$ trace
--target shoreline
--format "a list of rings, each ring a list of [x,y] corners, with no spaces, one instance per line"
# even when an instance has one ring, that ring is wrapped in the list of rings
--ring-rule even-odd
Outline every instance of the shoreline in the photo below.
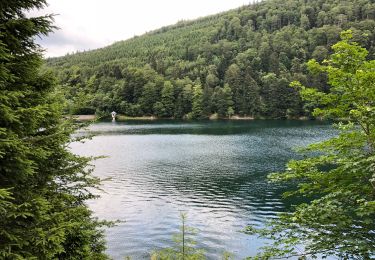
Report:
[[[196,119],[199,120],[229,120],[238,121],[265,120],[297,120],[301,121],[316,120],[320,120],[318,119],[311,119],[307,117],[291,118],[279,119],[281,118],[268,118],[260,117],[242,116],[234,115],[229,118],[222,118],[214,117],[210,116],[209,118],[205,119]],[[164,118],[159,118],[155,116],[149,116],[133,117],[122,115],[116,115],[116,120],[120,121],[133,120],[138,120],[142,121],[143,120],[147,121],[160,120],[177,120],[190,121],[190,119],[186,119]],[[107,118],[100,118],[93,114],[89,115],[68,115],[64,117],[68,118],[72,118],[77,121],[100,121]],[[108,118],[110,118],[109,115]]]

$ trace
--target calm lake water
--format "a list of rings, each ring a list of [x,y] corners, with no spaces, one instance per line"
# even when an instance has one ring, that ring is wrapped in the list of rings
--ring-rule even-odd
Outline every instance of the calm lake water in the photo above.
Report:
[[[109,157],[94,162],[96,167],[94,174],[102,178],[110,178],[102,184],[104,192],[100,192],[101,198],[88,203],[98,218],[125,221],[107,230],[108,254],[115,259],[122,259],[126,256],[130,256],[134,259],[148,259],[152,250],[173,246],[172,235],[178,232],[180,221],[180,212],[186,212],[188,216],[187,224],[198,229],[197,246],[205,250],[208,259],[220,259],[224,251],[234,254],[235,259],[241,259],[247,256],[255,255],[257,249],[266,242],[254,236],[246,235],[240,232],[248,225],[262,226],[266,220],[276,217],[277,213],[285,210],[294,201],[284,202],[279,196],[286,187],[267,183],[266,177],[268,173],[283,170],[288,159],[299,157],[293,149],[333,136],[334,130],[323,122],[299,121],[257,120],[253,121],[222,121],[198,122],[154,121],[106,122],[93,124],[88,131],[96,135],[93,139],[83,143],[73,143],[72,148],[75,153],[82,155],[105,155]]]

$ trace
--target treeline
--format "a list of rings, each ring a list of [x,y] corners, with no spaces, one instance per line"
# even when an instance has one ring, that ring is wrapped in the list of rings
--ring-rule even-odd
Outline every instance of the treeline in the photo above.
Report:
[[[106,48],[48,59],[46,64],[54,69],[62,83],[62,90],[68,101],[67,112],[75,114],[107,113],[113,110],[131,116],[154,115],[161,117],[188,118],[204,118],[216,113],[221,117],[235,115],[274,118],[296,117],[310,115],[310,107],[304,105],[296,91],[288,86],[290,81],[297,80],[307,86],[312,86],[322,91],[327,91],[325,74],[315,74],[307,70],[305,62],[312,58],[321,62],[331,53],[330,46],[339,40],[340,31],[352,29],[354,41],[369,50],[370,58],[374,58],[375,26],[375,4],[373,0],[270,0],[253,4],[223,13],[192,21],[184,21],[123,42],[118,42]]]

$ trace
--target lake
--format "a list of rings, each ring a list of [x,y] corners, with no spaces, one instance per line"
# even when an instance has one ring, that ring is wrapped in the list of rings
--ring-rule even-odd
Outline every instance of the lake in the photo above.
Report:
[[[102,185],[101,198],[88,203],[98,218],[124,221],[106,231],[108,254],[115,259],[122,259],[126,256],[130,256],[134,259],[148,259],[152,250],[173,246],[172,235],[178,232],[181,212],[187,212],[187,224],[199,230],[196,236],[197,247],[204,249],[208,259],[220,259],[225,251],[232,253],[235,259],[241,259],[247,256],[255,255],[258,248],[267,242],[254,236],[245,235],[241,231],[248,225],[263,226],[265,222],[288,208],[293,201],[284,202],[281,198],[281,193],[288,187],[268,183],[266,177],[268,173],[283,170],[286,162],[291,158],[297,158],[296,148],[331,137],[336,132],[324,122],[314,121],[259,120],[249,121],[190,121],[152,121],[106,122],[92,124],[87,131],[96,135],[93,139],[83,143],[72,143],[72,150],[79,155],[108,156],[94,162],[95,168],[94,174],[102,178],[108,178]]]

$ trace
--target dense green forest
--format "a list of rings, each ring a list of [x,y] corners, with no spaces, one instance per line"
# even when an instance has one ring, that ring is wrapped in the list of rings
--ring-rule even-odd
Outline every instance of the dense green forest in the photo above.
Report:
[[[312,58],[322,62],[331,52],[330,46],[339,40],[339,33],[346,29],[352,29],[355,41],[369,50],[370,58],[374,57],[375,27],[375,2],[371,0],[269,0],[256,3],[223,13],[191,21],[183,21],[101,49],[47,59],[48,66],[55,69],[63,85],[63,91],[68,101],[68,112],[75,114],[88,114],[114,111],[131,116],[154,115],[161,117],[188,118],[205,118],[216,112],[221,118],[233,115],[274,118],[300,117],[311,114],[311,109],[304,105],[296,91],[289,87],[289,81],[298,80],[307,86],[314,86],[320,90],[327,91],[325,74],[313,75],[307,70],[305,62]]]

